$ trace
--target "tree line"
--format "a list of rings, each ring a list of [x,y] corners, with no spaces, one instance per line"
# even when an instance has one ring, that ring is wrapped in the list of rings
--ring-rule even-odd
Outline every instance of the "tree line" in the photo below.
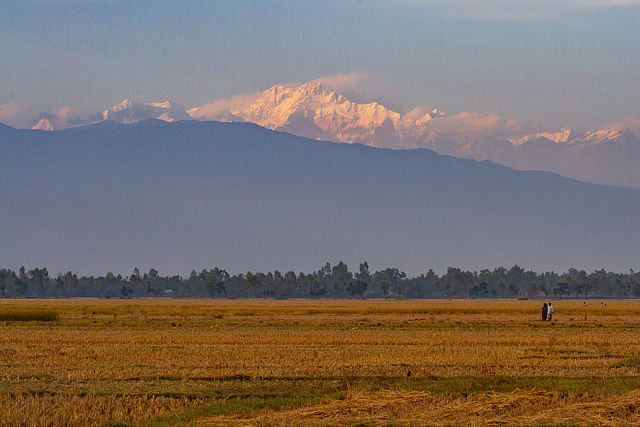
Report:
[[[501,267],[492,270],[466,271],[450,266],[442,276],[430,271],[411,278],[395,267],[371,272],[367,262],[361,263],[357,271],[351,272],[343,261],[332,266],[328,263],[312,273],[279,272],[250,272],[232,275],[220,268],[192,272],[189,276],[162,276],[154,268],[143,274],[136,267],[128,277],[110,272],[103,276],[79,276],[74,272],[59,273],[52,277],[46,268],[26,269],[22,266],[17,272],[10,269],[0,269],[0,298],[51,298],[84,297],[119,298],[146,297],[238,298],[491,298],[551,297],[556,298],[575,298],[608,297],[613,298],[640,297],[640,272],[617,273],[600,270],[589,273],[583,270],[570,269],[564,273],[527,271],[517,265],[508,269]]]

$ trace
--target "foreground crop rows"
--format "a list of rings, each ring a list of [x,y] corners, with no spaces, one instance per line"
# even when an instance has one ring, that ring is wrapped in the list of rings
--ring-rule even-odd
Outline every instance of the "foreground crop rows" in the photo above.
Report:
[[[538,301],[410,301],[118,300],[77,300],[7,300],[0,302],[0,311],[56,312],[57,321],[0,321],[0,392],[3,396],[0,423],[15,424],[29,407],[33,418],[26,424],[87,425],[113,421],[162,424],[187,422],[283,424],[388,423],[465,423],[482,424],[501,417],[515,424],[550,422],[597,423],[603,409],[612,400],[638,401],[632,390],[639,388],[640,346],[637,329],[640,323],[640,304],[634,301],[587,301],[558,301],[555,322],[540,322]],[[519,393],[533,393],[531,403],[513,411],[470,411],[470,404],[496,408]],[[638,414],[634,409],[622,410],[609,417],[611,425],[631,423]],[[447,398],[448,407],[458,407],[458,419],[428,408]],[[544,399],[552,399],[567,410],[556,413],[542,411]]]

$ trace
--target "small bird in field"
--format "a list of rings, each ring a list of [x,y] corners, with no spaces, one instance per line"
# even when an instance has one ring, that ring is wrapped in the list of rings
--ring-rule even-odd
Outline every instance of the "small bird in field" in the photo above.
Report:
[[[407,374],[407,377],[410,377],[411,375],[411,371],[409,370]]]

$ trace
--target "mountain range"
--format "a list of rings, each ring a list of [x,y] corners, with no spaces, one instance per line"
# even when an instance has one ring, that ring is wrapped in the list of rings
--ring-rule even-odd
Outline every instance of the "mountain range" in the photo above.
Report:
[[[637,246],[640,236],[640,190],[584,183],[547,172],[518,171],[490,162],[444,156],[427,149],[393,150],[318,141],[245,123],[146,120],[126,125],[109,120],[93,125],[48,132],[0,126],[0,191],[5,202],[0,213],[0,258],[5,266],[48,266],[52,274],[69,269],[97,273],[155,267],[163,272],[187,274],[192,268],[222,266],[234,272],[277,269],[310,270],[341,259],[353,266],[366,259],[374,268],[394,266],[413,274],[431,268],[440,272],[450,265],[473,269],[518,264],[526,268],[564,270],[570,267],[625,271],[638,265]]]
[[[171,121],[192,119],[255,123],[268,129],[283,131],[308,138],[348,143],[358,143],[374,147],[395,149],[428,148],[439,153],[478,160],[488,160],[517,169],[552,171],[568,177],[604,184],[640,187],[640,137],[640,120],[627,127],[621,122],[604,128],[586,132],[575,132],[567,128],[551,132],[526,130],[517,120],[501,118],[492,114],[461,113],[450,116],[435,108],[416,108],[404,114],[392,110],[379,103],[357,103],[320,81],[312,81],[299,85],[276,85],[262,92],[218,100],[210,104],[188,109],[174,102],[152,103],[138,103],[128,99],[100,113],[95,114],[84,120],[76,118],[69,123],[57,123],[49,117],[41,117],[33,129],[51,130],[72,125],[83,125],[108,120],[124,123],[131,123],[150,118]]]
[[[391,110],[376,102],[362,104],[351,101],[341,94],[328,88],[325,84],[315,81],[292,87],[280,84],[253,96],[243,96],[229,100],[218,101],[211,104],[188,110],[189,115],[196,119],[251,122],[273,130],[279,130],[311,138],[350,143],[359,143],[375,147],[398,148],[416,148],[428,131],[427,123],[445,114],[436,109],[425,111],[418,109],[404,115]]]

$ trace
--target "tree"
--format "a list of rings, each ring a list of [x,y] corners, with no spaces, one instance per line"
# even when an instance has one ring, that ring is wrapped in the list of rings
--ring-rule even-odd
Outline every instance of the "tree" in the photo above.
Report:
[[[220,295],[221,294],[227,295],[227,290],[226,285],[224,281],[218,281],[216,284],[216,294]]]
[[[247,295],[250,297],[255,297],[256,295],[256,290],[259,284],[257,276],[252,273],[253,272],[248,271],[245,276],[244,281],[246,285],[247,291]]]
[[[48,290],[48,286],[50,279],[49,274],[46,268],[38,269],[40,268],[36,268],[28,271],[28,275],[27,282],[32,293],[35,296],[43,297],[46,296]]]
[[[65,285],[64,280],[62,274],[58,274],[55,280],[53,290],[53,294],[52,296],[57,298],[65,296]]]
[[[460,281],[461,279],[463,293],[465,298],[469,297],[470,291],[473,285],[473,281],[474,277],[472,273],[470,271],[466,271],[461,274]]]
[[[216,267],[208,272],[205,268],[200,274],[200,280],[203,282],[208,295],[210,298],[214,298],[218,295],[224,293],[226,296],[226,287],[225,282],[229,277],[228,273],[224,270],[223,270]]]
[[[520,287],[524,288],[523,279],[525,275],[525,271],[521,267],[516,264],[507,272],[507,283],[509,288],[513,296],[520,294],[525,290]]]
[[[133,271],[129,277],[129,283],[132,288],[133,293],[137,295],[143,295],[146,290],[146,283],[144,283],[139,268],[135,266]]]
[[[429,269],[423,280],[424,284],[424,294],[419,297],[425,297],[429,295],[432,296],[441,296],[441,291],[439,288],[439,282],[438,277],[432,269]]]
[[[121,291],[121,298],[129,298],[129,296],[133,293],[133,289],[127,287],[123,285],[122,284]]]
[[[309,288],[309,292],[310,296],[315,297],[321,297],[325,295],[326,295],[327,291],[326,289],[318,279],[314,277],[311,277],[310,282]]]
[[[386,299],[393,291],[402,295],[405,292],[404,287],[406,279],[406,274],[400,271],[396,268],[388,268],[384,270],[375,272],[373,276],[373,282],[376,287],[381,290],[382,294]]]
[[[505,281],[502,279],[501,278],[498,282],[496,289],[499,297],[505,297],[505,293],[506,289]]]
[[[28,284],[19,279],[18,279],[14,282],[12,295],[21,297],[26,295],[28,291]]]
[[[64,285],[65,294],[68,296],[75,296],[79,294],[80,290],[80,282],[76,274],[75,274],[70,271],[68,271],[62,278]]]
[[[529,297],[530,298],[535,298],[537,294],[538,288],[535,282],[529,282],[529,283],[527,286],[527,293]]]
[[[147,284],[146,293],[151,295],[158,296],[161,290],[157,285],[158,277],[158,271],[153,268],[149,269],[149,273],[144,275],[143,280]]]
[[[336,296],[341,296],[345,294],[346,288],[352,277],[352,274],[348,271],[348,267],[343,261],[339,261],[338,264],[333,267],[332,272],[332,278],[333,290]]]
[[[287,298],[291,296],[295,288],[297,280],[296,279],[296,273],[291,271],[286,272],[280,285],[278,289],[278,293],[280,298]]]
[[[212,280],[207,280],[205,283],[205,287],[210,298],[215,298],[217,289],[217,282]]]
[[[391,284],[388,276],[384,274],[383,274],[375,281],[380,284],[379,285],[380,289],[381,289],[385,298],[387,298],[389,294],[389,289]]]
[[[554,296],[561,297],[569,294],[569,283],[566,281],[562,281],[557,283],[556,283],[554,288],[552,288],[552,293],[553,291]]]
[[[364,280],[356,279],[350,282],[347,287],[347,291],[348,291],[350,295],[354,296],[357,295],[362,296],[367,289],[368,285]]]
[[[120,280],[118,280],[115,274],[109,271],[101,281],[102,283],[102,291],[103,295],[110,298],[119,296],[121,291],[121,287],[122,285]]]
[[[586,271],[582,270],[581,270],[577,272],[577,273],[575,281],[576,285],[576,295],[577,297],[579,293],[580,294],[584,296],[588,291],[587,280],[587,276]]]
[[[633,295],[637,298],[640,297],[640,282],[637,281],[632,278],[631,281],[631,287]]]
[[[448,267],[447,272],[443,277],[447,294],[450,297],[457,295],[459,289],[466,285],[466,279],[461,269],[453,267]]]
[[[369,271],[369,267],[368,263],[365,261],[359,265],[359,272],[355,274],[356,279],[366,282],[368,285],[371,281],[371,275]]]
[[[474,297],[485,297],[487,296],[489,292],[488,290],[488,286],[487,282],[483,281],[473,286],[471,290],[471,295]]]

